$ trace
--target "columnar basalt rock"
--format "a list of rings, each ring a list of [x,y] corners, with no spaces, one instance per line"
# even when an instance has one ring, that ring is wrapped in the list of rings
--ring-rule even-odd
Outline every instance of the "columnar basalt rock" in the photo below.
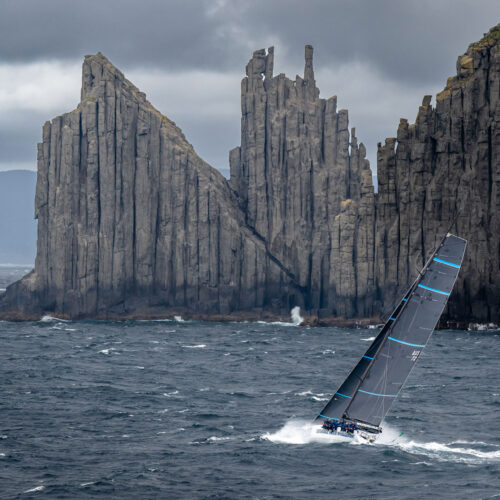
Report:
[[[101,54],[84,58],[81,102],[75,110],[46,123],[43,128],[43,140],[38,149],[38,179],[35,207],[38,224],[38,245],[35,269],[31,275],[9,288],[3,302],[8,309],[14,304],[23,311],[49,311],[70,317],[105,317],[110,314],[148,315],[151,308],[182,307],[203,313],[222,314],[237,310],[261,309],[269,304],[270,274],[279,282],[283,293],[294,295],[295,286],[289,272],[268,254],[265,243],[247,227],[236,199],[223,176],[199,158],[176,125],[152,107],[143,94],[134,86]]]
[[[375,194],[365,149],[349,126],[347,110],[337,110],[337,98],[320,99],[314,76],[312,47],[306,45],[304,76],[291,81],[282,74],[273,77],[274,48],[254,52],[241,85],[241,145],[230,152],[230,182],[199,158],[178,127],[161,113],[101,54],[84,58],[81,102],[75,110],[46,123],[38,153],[38,178],[35,207],[39,230],[35,270],[9,288],[0,299],[0,318],[31,319],[47,312],[74,318],[148,318],[181,312],[198,317],[250,319],[281,316],[297,304],[321,324],[336,318],[364,318],[389,312],[394,301],[413,279],[447,229],[469,240],[465,262],[444,318],[455,324],[500,321],[500,24],[458,58],[457,76],[450,79],[432,107],[432,97],[425,95],[414,125],[402,118],[396,136],[379,145],[377,156],[379,191]]]
[[[379,190],[377,203],[376,248],[376,281],[378,290],[386,308],[395,299],[395,294],[413,278],[437,242],[448,229],[468,240],[468,246],[463,267],[444,318],[464,323],[471,321],[500,323],[500,24],[489,31],[481,41],[470,45],[466,53],[457,59],[457,76],[449,78],[445,89],[437,95],[435,108],[431,106],[431,96],[425,96],[419,110],[415,124],[409,125],[406,120],[401,120],[396,139],[387,139],[384,146],[378,145],[378,170]]]
[[[372,302],[366,297],[374,292],[372,271],[374,246],[373,237],[374,220],[373,189],[369,164],[365,158],[366,150],[362,144],[358,145],[353,129],[350,135],[348,125],[348,112],[344,110],[337,111],[337,98],[320,99],[313,72],[313,48],[306,45],[304,77],[297,76],[294,82],[283,75],[273,76],[272,71],[274,52],[272,48],[256,51],[247,66],[247,76],[242,80],[242,103],[241,145],[230,152],[231,185],[237,194],[248,224],[266,241],[271,252],[288,268],[292,270],[300,285],[307,289],[307,309],[315,314],[368,315],[372,313]],[[364,224],[361,239],[352,242],[351,252],[338,242],[346,237],[350,241],[357,236],[359,224]],[[343,211],[343,204],[349,200],[349,211]],[[355,249],[359,246],[361,258],[357,261]],[[366,258],[372,263],[367,267]]]

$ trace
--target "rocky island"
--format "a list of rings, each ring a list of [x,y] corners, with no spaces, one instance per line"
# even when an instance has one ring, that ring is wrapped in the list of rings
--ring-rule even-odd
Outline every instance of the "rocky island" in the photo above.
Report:
[[[46,314],[75,319],[141,319],[176,316],[206,319],[275,319],[287,317],[292,306],[300,306],[310,325],[378,320],[416,275],[437,243],[448,230],[470,241],[463,268],[443,319],[445,324],[462,327],[472,323],[500,322],[500,24],[457,59],[457,75],[450,78],[432,107],[431,96],[424,96],[414,125],[402,118],[395,136],[378,145],[377,166],[379,189],[375,194],[365,148],[350,128],[347,110],[337,109],[337,98],[320,99],[314,75],[312,46],[306,46],[304,75],[291,80],[283,74],[273,75],[274,49],[255,51],[247,66],[241,87],[241,144],[230,152],[230,181],[200,158],[175,123],[155,109],[132,83],[100,53],[84,57],[81,100],[76,109],[45,124],[38,150],[38,175],[35,204],[38,232],[36,265],[32,272],[9,287],[0,299],[0,319],[37,319]]]

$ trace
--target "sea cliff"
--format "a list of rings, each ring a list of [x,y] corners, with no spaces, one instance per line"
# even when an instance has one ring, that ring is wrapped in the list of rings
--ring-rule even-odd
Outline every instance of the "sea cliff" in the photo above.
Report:
[[[336,97],[320,99],[314,75],[312,47],[306,45],[304,75],[291,80],[282,74],[273,76],[274,48],[256,51],[248,63],[241,87],[241,144],[230,152],[230,181],[202,160],[175,124],[154,108],[133,84],[100,53],[84,58],[81,99],[76,109],[45,124],[38,150],[38,175],[35,209],[38,225],[37,257],[34,271],[9,287],[0,300],[1,319],[35,319],[46,313],[69,318],[154,318],[175,315],[204,319],[284,319],[293,306],[300,306],[310,325],[377,321],[415,276],[436,244],[448,230],[470,241],[465,262],[443,320],[456,326],[500,321],[500,24],[457,59],[457,75],[450,79],[432,107],[430,95],[424,97],[414,125],[402,118],[395,136],[378,145],[377,169],[380,190],[375,194],[365,148],[349,125],[347,110],[337,109]]]

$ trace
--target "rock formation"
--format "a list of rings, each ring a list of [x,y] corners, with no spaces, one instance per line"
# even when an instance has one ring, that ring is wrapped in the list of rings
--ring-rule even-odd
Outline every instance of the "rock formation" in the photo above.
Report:
[[[269,255],[264,241],[247,228],[235,197],[222,175],[199,158],[176,125],[152,107],[143,94],[134,86],[101,54],[85,57],[81,101],[75,110],[46,123],[43,128],[43,140],[38,149],[38,179],[34,213],[38,220],[37,258],[34,271],[21,281],[8,288],[4,301],[11,310],[13,305],[23,313],[48,311],[68,317],[103,317],[122,314],[148,315],[152,307],[181,307],[212,314],[262,307],[276,286],[268,280],[270,275],[281,284],[281,289],[292,295],[295,287],[288,271]]]
[[[490,30],[481,41],[471,44],[466,53],[457,59],[457,75],[448,79],[445,89],[436,96],[436,108],[431,107],[431,96],[425,96],[414,124],[410,125],[403,118],[399,125],[396,138],[391,138],[378,148],[378,172],[379,190],[377,199],[376,250],[377,290],[386,308],[394,299],[394,293],[416,276],[416,272],[436,243],[448,229],[469,240],[463,268],[448,306],[445,318],[465,323],[469,321],[500,323],[500,24]]]
[[[337,110],[336,97],[321,100],[314,76],[312,47],[306,45],[304,77],[273,76],[274,49],[256,51],[247,66],[242,85],[241,145],[230,152],[230,182],[199,158],[176,125],[152,107],[143,95],[101,54],[84,58],[81,102],[75,110],[46,123],[38,153],[38,177],[35,211],[38,222],[38,245],[35,271],[10,287],[0,300],[0,318],[27,318],[49,313],[75,318],[156,317],[178,312],[195,317],[278,317],[298,305],[320,324],[335,318],[366,318],[387,312],[397,295],[412,281],[441,236],[449,229],[470,241],[464,267],[449,305],[446,319],[462,325],[472,321],[500,323],[500,24],[458,59],[456,77],[451,77],[432,108],[430,96],[425,96],[414,125],[401,119],[396,138],[389,138],[377,149],[379,192],[375,193],[364,147],[349,128],[347,110]]]
[[[370,168],[365,156],[365,147],[357,142],[354,131],[349,134],[347,110],[337,110],[337,98],[320,99],[313,72],[313,48],[306,45],[304,78],[297,76],[293,82],[283,74],[273,77],[274,49],[256,51],[246,68],[247,77],[242,80],[242,98],[241,146],[230,151],[231,186],[237,194],[248,225],[265,240],[272,254],[294,273],[300,286],[306,290],[305,301],[306,309],[320,315],[364,316],[371,314],[373,300],[366,297],[373,292],[374,227],[374,195]]]

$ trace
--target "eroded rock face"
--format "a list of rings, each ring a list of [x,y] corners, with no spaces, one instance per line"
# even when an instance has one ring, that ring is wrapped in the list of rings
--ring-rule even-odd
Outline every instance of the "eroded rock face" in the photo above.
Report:
[[[176,125],[152,107],[143,94],[134,86],[101,54],[84,58],[81,102],[75,110],[46,123],[43,128],[43,141],[38,148],[38,179],[35,207],[38,224],[38,244],[35,270],[30,276],[9,288],[4,303],[26,310],[50,311],[71,317],[92,317],[115,313],[145,312],[151,306],[190,308],[200,312],[216,314],[265,307],[269,301],[269,293],[275,291],[269,276],[280,282],[283,293],[291,294],[295,288],[283,267],[269,257],[265,243],[248,229],[235,197],[222,175],[199,158]]]
[[[221,319],[238,311],[243,319],[270,318],[287,313],[294,306],[301,305],[311,324],[326,323],[333,318],[360,318],[388,313],[394,301],[413,280],[438,241],[449,230],[470,241],[464,265],[446,313],[451,322],[500,322],[500,24],[457,60],[457,76],[449,79],[434,108],[430,96],[425,96],[414,124],[401,120],[396,136],[378,147],[378,194],[374,194],[370,169],[363,146],[349,127],[347,110],[337,110],[336,97],[320,100],[314,77],[312,47],[306,45],[304,77],[273,76],[274,49],[256,51],[247,66],[242,85],[241,145],[230,152],[230,182],[199,158],[176,125],[152,107],[143,95],[101,54],[84,58],[81,102],[75,110],[46,123],[38,153],[38,179],[35,206],[38,223],[38,246],[35,270],[9,288],[0,300],[0,318],[31,319],[47,312],[74,318],[153,317],[175,309]]]
[[[379,190],[377,203],[376,250],[377,287],[386,307],[392,302],[397,291],[416,276],[416,272],[447,229],[469,241],[464,264],[445,314],[448,320],[500,323],[500,24],[488,32],[481,41],[470,45],[466,53],[457,59],[457,76],[449,78],[445,89],[437,95],[435,108],[431,106],[431,96],[425,96],[414,124],[401,120],[397,133],[397,139],[388,139],[378,149],[378,170]]]
[[[337,111],[337,98],[320,99],[313,72],[313,48],[306,45],[304,77],[297,76],[293,82],[283,74],[272,76],[274,49],[256,51],[247,66],[247,75],[242,82],[242,104],[241,145],[230,152],[231,185],[237,194],[248,225],[266,240],[270,251],[294,273],[300,285],[307,290],[306,305],[308,310],[321,315],[363,316],[372,314],[373,299],[366,299],[373,293],[374,221],[374,196],[370,169],[363,144],[358,145],[354,130],[349,132],[347,110]]]

